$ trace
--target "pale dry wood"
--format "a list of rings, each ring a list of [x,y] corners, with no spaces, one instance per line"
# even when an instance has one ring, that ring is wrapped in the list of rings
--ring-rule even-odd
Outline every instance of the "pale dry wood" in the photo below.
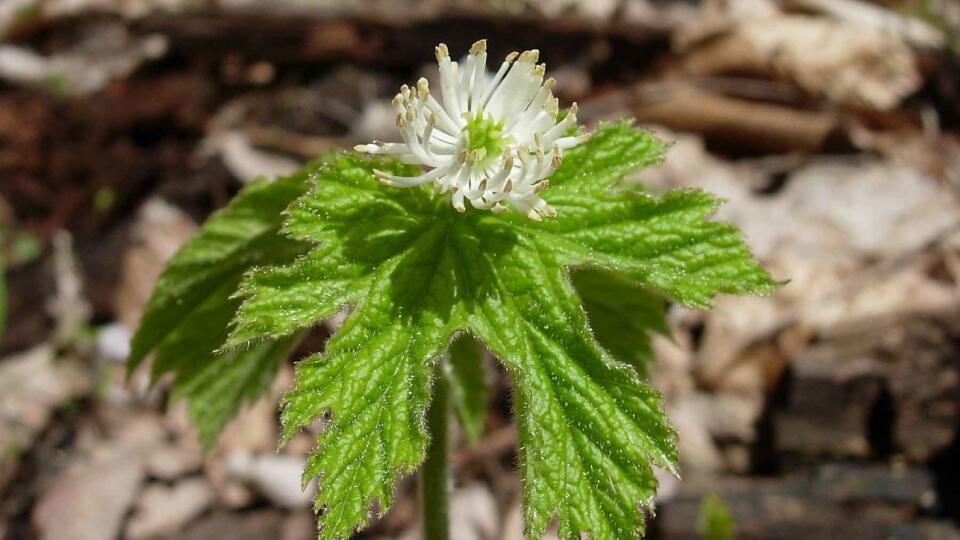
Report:
[[[654,85],[643,85],[636,88],[634,114],[640,122],[660,124],[674,130],[692,132],[739,147],[767,151],[788,151],[792,150],[813,151],[820,149],[831,135],[838,131],[840,120],[836,114],[829,112],[814,112],[727,97],[705,91],[689,83],[665,83]]]

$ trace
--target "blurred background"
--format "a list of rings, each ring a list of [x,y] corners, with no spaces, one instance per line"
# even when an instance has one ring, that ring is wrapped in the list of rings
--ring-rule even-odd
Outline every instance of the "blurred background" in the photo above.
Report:
[[[278,455],[276,399],[292,381],[291,362],[284,365],[270,396],[245,409],[205,458],[181,404],[166,409],[167,385],[148,389],[146,372],[125,383],[123,373],[129,338],[162,264],[208,215],[254,177],[285,175],[328,149],[395,136],[389,100],[403,82],[434,76],[433,45],[445,41],[456,56],[484,37],[494,58],[516,49],[539,48],[563,105],[578,101],[584,123],[629,116],[675,142],[664,165],[630,177],[656,190],[698,186],[727,198],[720,216],[739,225],[762,263],[790,284],[770,298],[722,298],[711,313],[670,307],[674,339],[656,338],[657,365],[651,372],[680,436],[683,481],[664,476],[650,539],[741,538],[960,539],[960,14],[958,0],[380,0],[0,0],[0,227],[7,294],[5,332],[0,343],[0,539],[315,539],[308,494],[300,492],[299,475],[311,438],[304,434]],[[454,439],[453,539],[520,539],[522,529],[509,382],[491,360],[487,374],[495,388],[484,436],[475,447]],[[415,481],[405,480],[392,510],[358,538],[417,539]],[[338,323],[331,319],[308,345],[316,350]]]

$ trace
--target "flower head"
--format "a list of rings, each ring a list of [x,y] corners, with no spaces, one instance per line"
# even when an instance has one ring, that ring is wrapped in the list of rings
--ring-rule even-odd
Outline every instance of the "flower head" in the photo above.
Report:
[[[545,64],[537,64],[539,53],[533,50],[509,54],[494,75],[486,71],[486,39],[472,45],[463,67],[451,60],[446,44],[435,47],[440,74],[441,97],[438,101],[431,93],[427,80],[421,77],[414,88],[403,85],[393,101],[397,113],[396,123],[404,143],[377,142],[355,146],[356,151],[394,156],[407,163],[420,165],[428,169],[424,174],[412,177],[395,176],[379,171],[375,173],[382,184],[397,187],[409,187],[432,182],[440,193],[451,193],[451,204],[459,211],[465,211],[467,201],[475,208],[501,212],[509,206],[538,221],[545,215],[551,217],[557,213],[539,195],[548,185],[548,178],[559,166],[564,150],[581,143],[587,137],[566,135],[576,123],[577,104],[573,104],[565,116],[558,121],[558,100],[551,94],[555,79],[544,79]]]

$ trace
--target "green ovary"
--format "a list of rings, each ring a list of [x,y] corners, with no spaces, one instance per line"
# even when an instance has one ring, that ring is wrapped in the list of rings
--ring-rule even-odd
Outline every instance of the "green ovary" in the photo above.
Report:
[[[503,124],[485,116],[481,110],[474,115],[468,118],[465,129],[469,135],[468,144],[466,148],[467,152],[478,151],[478,162],[497,156],[502,152],[505,139],[502,133]]]

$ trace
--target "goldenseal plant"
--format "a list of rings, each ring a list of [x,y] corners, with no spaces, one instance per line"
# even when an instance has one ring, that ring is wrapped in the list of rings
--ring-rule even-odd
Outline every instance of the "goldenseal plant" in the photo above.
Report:
[[[577,126],[575,108],[560,112],[536,50],[508,56],[495,74],[486,72],[486,45],[476,42],[462,67],[439,45],[440,94],[434,97],[425,79],[402,89],[394,102],[401,142],[361,144],[354,153],[331,152],[290,177],[249,184],[171,259],[158,281],[132,342],[131,371],[153,352],[152,376],[172,375],[171,400],[183,399],[206,447],[241,406],[266,392],[282,361],[314,325],[346,308],[350,314],[320,352],[297,362],[295,384],[282,399],[280,446],[309,426],[319,433],[304,469],[303,483],[319,478],[315,504],[320,539],[344,539],[390,509],[398,479],[420,469],[423,529],[426,539],[447,539],[447,422],[452,410],[470,442],[482,435],[487,395],[482,364],[484,348],[499,360],[512,381],[526,535],[538,539],[554,521],[562,538],[624,539],[641,535],[657,489],[654,466],[677,474],[675,435],[664,415],[660,395],[645,382],[652,333],[666,333],[665,302],[706,309],[718,293],[765,294],[779,286],[753,259],[733,225],[709,219],[719,202],[706,192],[686,188],[656,195],[620,183],[624,175],[661,161],[667,145],[626,121],[601,124],[587,138]]]

